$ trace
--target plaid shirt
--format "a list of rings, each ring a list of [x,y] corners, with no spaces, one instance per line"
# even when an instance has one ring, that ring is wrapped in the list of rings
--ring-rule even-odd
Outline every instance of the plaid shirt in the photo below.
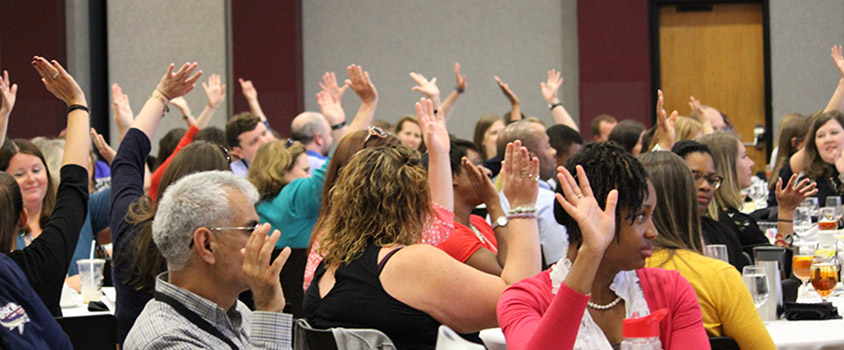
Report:
[[[230,310],[224,310],[215,303],[186,290],[166,282],[167,276],[166,271],[157,277],[155,290],[173,298],[198,315],[212,325],[241,349],[291,349],[292,316],[287,314],[257,311],[253,313],[239,300]],[[220,339],[198,327],[182,316],[169,305],[154,299],[148,302],[126,338],[123,348],[128,350],[139,349],[229,349],[228,345]]]

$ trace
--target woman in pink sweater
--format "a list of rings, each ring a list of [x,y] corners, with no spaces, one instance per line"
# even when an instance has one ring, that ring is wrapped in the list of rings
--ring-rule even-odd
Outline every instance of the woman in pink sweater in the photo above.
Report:
[[[656,200],[654,189],[640,163],[616,144],[592,143],[567,160],[567,166],[558,170],[559,182],[555,215],[558,222],[568,228],[570,244],[567,256],[550,269],[513,285],[501,295],[497,309],[498,319],[510,349],[615,349],[622,340],[622,320],[636,314],[643,316],[660,309],[667,309],[668,315],[660,322],[660,339],[664,349],[708,349],[709,345],[696,295],[690,284],[676,272],[659,269],[642,268],[652,251],[651,241],[658,235],[652,221]]]

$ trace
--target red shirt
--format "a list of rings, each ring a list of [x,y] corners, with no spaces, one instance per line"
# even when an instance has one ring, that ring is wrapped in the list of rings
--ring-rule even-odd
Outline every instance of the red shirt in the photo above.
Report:
[[[479,248],[485,248],[497,254],[497,243],[494,231],[484,218],[476,215],[471,215],[469,220],[472,226],[476,228],[483,238],[483,241],[471,228],[455,222],[454,227],[446,241],[436,246],[460,262],[466,262]]]

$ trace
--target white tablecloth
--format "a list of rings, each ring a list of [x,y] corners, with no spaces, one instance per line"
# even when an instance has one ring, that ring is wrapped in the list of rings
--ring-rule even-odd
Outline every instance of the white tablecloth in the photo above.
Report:
[[[81,317],[108,314],[114,314],[114,302],[116,299],[116,292],[114,287],[103,287],[104,296],[99,300],[104,303],[110,309],[107,311],[88,311],[88,304],[82,304],[72,307],[62,308],[62,313],[63,317]]]

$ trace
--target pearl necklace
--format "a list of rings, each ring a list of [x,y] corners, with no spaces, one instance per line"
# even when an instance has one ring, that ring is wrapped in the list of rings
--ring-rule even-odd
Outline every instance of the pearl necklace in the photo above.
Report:
[[[594,309],[601,310],[607,310],[612,308],[622,301],[622,298],[618,295],[613,301],[608,304],[604,305],[600,305],[592,302],[590,301],[587,302],[587,306],[588,306]]]

